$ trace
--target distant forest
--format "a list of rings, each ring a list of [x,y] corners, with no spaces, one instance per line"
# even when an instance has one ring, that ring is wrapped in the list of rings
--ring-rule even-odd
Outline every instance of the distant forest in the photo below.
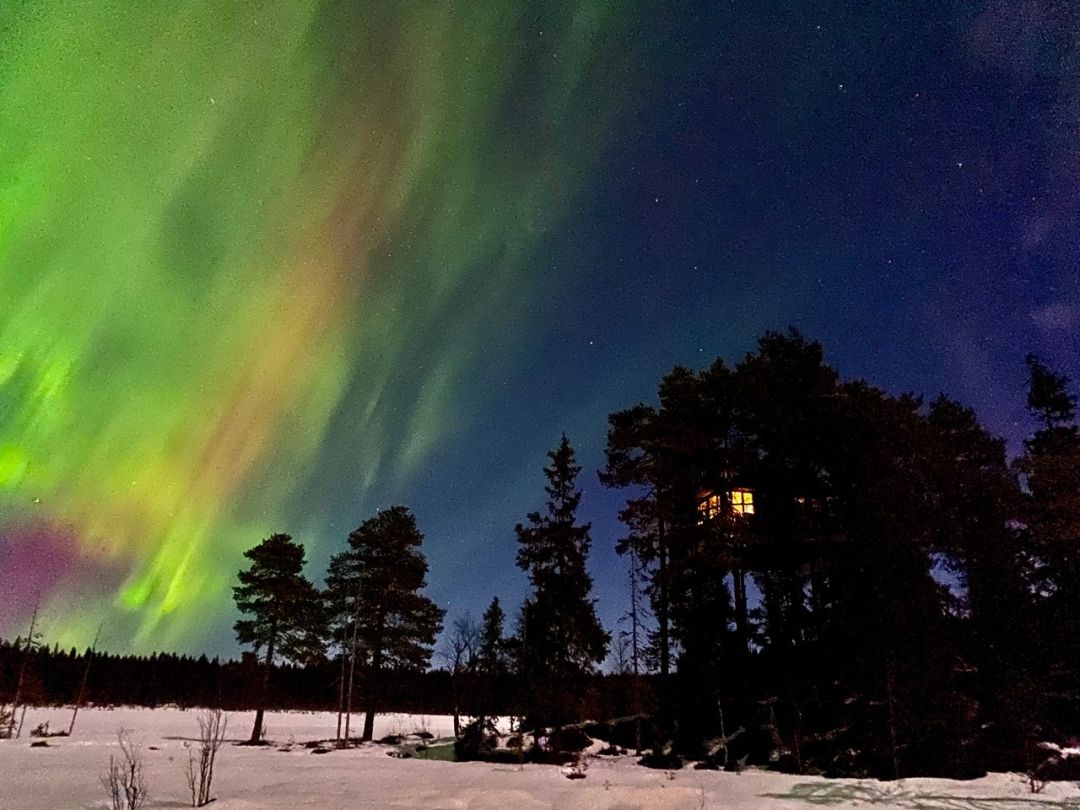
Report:
[[[632,405],[609,416],[603,484],[626,494],[618,550],[626,562],[627,613],[617,627],[601,627],[586,564],[593,540],[578,516],[580,467],[567,437],[549,454],[542,505],[517,525],[518,565],[531,581],[530,597],[506,614],[496,595],[479,624],[461,616],[444,629],[444,613],[422,595],[427,571],[416,521],[405,506],[384,510],[363,523],[331,562],[321,591],[303,576],[304,548],[282,533],[250,549],[236,585],[237,639],[252,650],[239,663],[161,655],[137,658],[48,650],[24,639],[0,646],[0,699],[72,702],[89,662],[88,700],[100,703],[207,705],[258,710],[251,741],[260,741],[264,708],[348,709],[367,713],[362,739],[368,739],[375,710],[447,712],[473,721],[454,730],[474,743],[469,756],[483,756],[491,716],[512,715],[536,734],[590,720],[633,719],[631,744],[667,768],[693,758],[703,767],[768,766],[792,772],[894,778],[919,775],[976,776],[989,770],[1034,772],[1046,760],[1045,741],[1065,744],[1080,736],[1080,433],[1070,380],[1028,355],[1028,405],[1036,427],[1018,458],[1008,458],[1004,441],[985,430],[972,410],[945,396],[892,395],[864,381],[845,381],[826,363],[821,346],[794,333],[767,333],[739,364],[718,361],[699,371],[676,367],[660,381],[656,402]],[[440,632],[438,670],[429,669]],[[606,658],[617,674],[597,673]]]
[[[84,701],[95,706],[215,707],[230,711],[255,710],[258,696],[251,691],[260,665],[250,653],[237,660],[166,654],[135,656],[96,652],[90,662]],[[275,664],[267,708],[274,710],[337,711],[339,703],[340,662],[326,661],[305,665]],[[88,650],[65,650],[40,646],[31,652],[24,683],[24,698],[32,705],[71,705],[87,672]],[[396,672],[384,689],[386,710],[423,714],[451,715],[454,710],[452,675],[447,669]],[[595,674],[589,688],[598,717],[630,714],[628,676]],[[23,661],[21,649],[10,642],[0,640],[0,683],[15,684]],[[495,689],[494,714],[507,716],[515,711],[512,675]]]

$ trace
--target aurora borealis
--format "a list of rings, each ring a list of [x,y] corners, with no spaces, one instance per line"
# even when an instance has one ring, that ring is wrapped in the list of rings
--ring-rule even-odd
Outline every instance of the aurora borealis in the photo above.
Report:
[[[883,4],[840,3],[817,9],[686,2],[657,15],[633,2],[512,3],[172,2],[149,14],[130,3],[93,0],[81,3],[0,3],[0,636],[17,632],[39,592],[49,641],[85,644],[101,621],[113,649],[230,649],[231,587],[243,550],[274,531],[288,531],[307,545],[314,575],[351,529],[380,506],[408,502],[427,534],[433,596],[450,609],[480,610],[493,593],[515,597],[512,525],[537,504],[542,453],[566,429],[590,470],[599,466],[606,413],[649,396],[664,369],[744,352],[760,330],[795,324],[823,341],[840,368],[899,389],[948,390],[978,408],[993,428],[1017,436],[1023,352],[1040,349],[1072,370],[1077,319],[1075,221],[1076,28],[1054,2],[1029,2],[1019,23],[1004,4],[915,4],[902,22]],[[610,552],[617,498],[587,481],[586,505],[597,524],[597,585],[606,618],[620,615],[621,564]]]
[[[612,12],[604,3],[583,3],[550,20],[561,55],[529,96],[541,109],[508,109],[507,84],[515,78],[518,15],[476,5],[466,14],[407,4],[392,20],[376,9],[361,17],[342,4],[274,3],[224,7],[207,0],[171,4],[167,13],[146,15],[123,3],[88,3],[76,14],[64,5],[18,4],[2,13],[6,49],[0,62],[0,294],[4,307],[0,333],[0,482],[4,573],[23,592],[43,589],[43,608],[60,640],[80,639],[103,618],[115,639],[130,639],[140,648],[181,643],[228,594],[240,550],[282,521],[303,490],[337,410],[348,406],[348,430],[332,437],[349,447],[348,485],[362,492],[375,476],[404,481],[420,466],[446,430],[448,404],[484,330],[479,319],[497,307],[512,313],[533,286],[523,267],[528,251],[587,169],[591,127],[603,127],[603,104],[582,110],[578,97],[592,59],[587,51]],[[510,149],[510,116],[530,142]]]

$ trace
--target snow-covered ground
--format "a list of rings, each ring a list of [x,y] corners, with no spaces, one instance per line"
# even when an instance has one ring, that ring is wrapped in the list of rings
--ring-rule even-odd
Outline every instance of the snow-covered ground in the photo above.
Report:
[[[917,810],[1019,810],[1080,809],[1080,788],[1070,784],[1049,784],[1041,794],[1032,795],[1021,776],[997,774],[971,782],[915,778],[892,783],[829,780],[752,771],[738,774],[685,770],[668,773],[635,766],[633,757],[591,759],[584,779],[567,780],[564,768],[534,765],[516,766],[390,758],[388,746],[372,745],[314,756],[302,743],[335,736],[336,715],[297,712],[267,714],[266,724],[273,746],[254,748],[226,745],[220,753],[213,788],[215,809],[264,808],[490,808],[501,810],[540,808],[602,808],[606,810],[730,808],[737,810],[792,810],[813,806],[894,808]],[[171,709],[83,709],[72,738],[50,738],[48,748],[32,748],[26,731],[48,720],[52,729],[67,728],[71,710],[30,709],[21,740],[0,741],[0,809],[104,808],[106,797],[100,782],[111,753],[118,753],[116,733],[122,727],[141,743],[147,769],[149,808],[179,808],[189,805],[184,769],[187,755],[183,745],[197,734],[197,712]],[[377,718],[376,737],[425,729],[438,737],[450,734],[451,719],[390,714]],[[250,712],[229,715],[229,740],[246,739],[254,717]],[[354,717],[354,730],[363,722]]]

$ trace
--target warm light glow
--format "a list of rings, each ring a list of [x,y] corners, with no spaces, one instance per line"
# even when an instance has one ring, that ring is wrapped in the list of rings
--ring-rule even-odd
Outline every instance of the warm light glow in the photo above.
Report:
[[[726,514],[742,517],[742,516],[753,515],[755,511],[752,490],[741,488],[723,494],[709,493],[702,496],[698,504],[698,510],[701,517],[699,522],[703,523],[717,519]]]
[[[754,514],[753,492],[747,489],[735,489],[730,494],[732,513],[739,516],[745,516]]]
[[[724,505],[720,496],[716,494],[709,494],[705,499],[700,502],[698,506],[698,510],[702,517],[701,522],[710,521],[720,517],[724,511]]]

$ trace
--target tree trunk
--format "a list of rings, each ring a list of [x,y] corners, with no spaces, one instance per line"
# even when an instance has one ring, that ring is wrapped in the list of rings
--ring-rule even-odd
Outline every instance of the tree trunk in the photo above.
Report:
[[[375,715],[375,711],[370,702],[365,713],[365,718],[363,732],[361,739],[362,742],[370,742],[373,737],[373,732]]]
[[[888,715],[888,731],[891,761],[894,780],[900,778],[900,768],[898,748],[898,742],[896,709],[894,691],[894,669],[891,655],[887,659],[885,684]]]
[[[72,735],[77,716],[84,699],[91,665],[103,624],[100,624],[91,647],[87,654],[87,658],[86,665],[80,685],[68,731],[68,737]]]
[[[272,667],[275,643],[275,634],[271,636],[267,649],[267,652],[263,667],[263,674],[253,730],[249,739],[249,744],[257,744],[261,741],[265,707],[269,689],[270,674]]]
[[[453,728],[455,737],[460,737],[460,718],[458,673],[452,670],[451,676],[453,713]]]
[[[635,716],[635,754],[641,756],[641,716],[642,710],[641,701],[639,629],[638,593],[637,572],[637,556],[632,544],[630,550],[630,583],[632,666],[633,682],[632,691],[632,709]]]
[[[15,717],[22,699],[22,694],[28,663],[28,656],[32,652],[38,612],[38,602],[36,602],[31,620],[29,633],[23,647],[19,672],[11,712],[10,725],[7,736],[16,738],[20,737],[25,715],[25,706],[23,706],[21,717],[16,729]]]
[[[662,723],[666,725],[674,716],[674,702],[673,687],[670,671],[671,652],[670,647],[670,568],[669,551],[663,519],[657,523],[658,555],[659,598],[656,613],[659,648],[658,652],[660,676],[657,693],[657,710]]]
[[[737,567],[733,572],[733,576],[735,612],[735,621],[738,643],[739,655],[748,652],[749,648],[748,617],[748,610],[745,575],[745,571]]]
[[[350,647],[348,675],[346,698],[346,709],[344,738],[340,745],[348,748],[350,736],[352,708],[353,704],[356,649],[357,629],[358,623],[354,617],[352,637]]]
[[[382,659],[382,643],[381,634],[377,639],[375,647],[372,652],[371,666],[365,679],[365,689],[366,709],[364,727],[361,741],[371,742],[373,736],[374,721],[376,710],[376,703],[378,695],[378,680],[381,673]]]
[[[342,722],[345,705],[345,690],[346,668],[345,646],[348,637],[347,630],[347,626],[343,626],[342,631],[342,639],[341,662],[339,681],[339,695],[337,717],[336,738],[336,743],[340,748],[341,742]]]
[[[669,613],[670,601],[668,574],[668,552],[665,535],[663,519],[657,525],[660,597],[657,609],[657,617],[659,640],[659,665],[661,678],[666,684],[670,671]]]
[[[352,627],[349,656],[348,680],[347,684],[345,726],[344,739],[338,743],[343,747],[349,747],[352,708],[353,704],[355,667],[359,622],[360,590],[360,581],[357,585],[357,591],[352,614]]]

